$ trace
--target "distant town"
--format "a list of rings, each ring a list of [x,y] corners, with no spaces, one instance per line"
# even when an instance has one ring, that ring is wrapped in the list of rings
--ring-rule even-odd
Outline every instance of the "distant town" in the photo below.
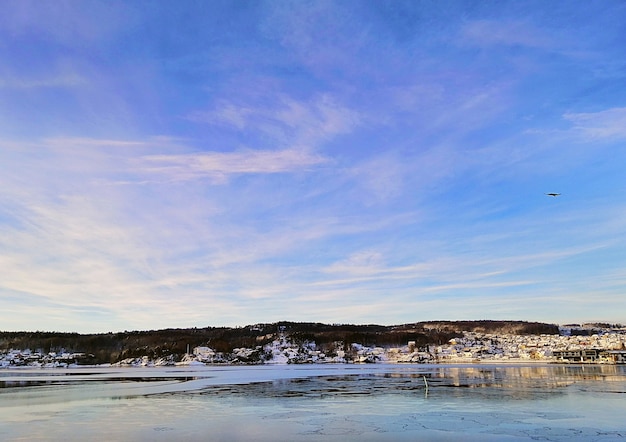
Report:
[[[281,323],[254,325],[241,328],[174,329],[148,332],[129,332],[92,335],[34,332],[0,332],[0,368],[27,367],[57,368],[86,365],[151,366],[227,364],[394,363],[512,363],[517,362],[626,364],[626,327],[619,324],[571,324],[559,326],[518,321],[441,321],[392,326],[329,325],[308,323]],[[549,333],[531,333],[546,327]]]

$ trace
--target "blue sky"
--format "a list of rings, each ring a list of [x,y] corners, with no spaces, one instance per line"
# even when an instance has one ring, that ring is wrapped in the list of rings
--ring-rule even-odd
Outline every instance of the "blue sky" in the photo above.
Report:
[[[0,329],[96,332],[174,327],[233,326],[280,320],[391,324],[440,319],[516,319],[562,323],[588,321],[626,322],[626,6],[625,2],[515,1],[300,1],[117,1],[3,1],[0,33]]]

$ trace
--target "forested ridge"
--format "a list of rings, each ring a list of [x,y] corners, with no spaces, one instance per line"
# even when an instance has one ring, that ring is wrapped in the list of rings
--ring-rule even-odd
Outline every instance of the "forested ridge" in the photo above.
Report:
[[[464,331],[499,334],[559,334],[558,325],[537,322],[480,320],[476,321],[431,321],[389,326],[379,325],[328,324],[307,322],[281,322],[250,325],[243,327],[215,327],[114,332],[95,334],[86,334],[38,331],[30,332],[0,332],[0,352],[15,349],[29,349],[43,353],[58,352],[85,353],[85,363],[113,363],[129,358],[143,357],[158,358],[173,355],[177,357],[198,346],[207,346],[218,352],[228,353],[237,348],[253,348],[270,343],[279,336],[287,336],[296,342],[313,341],[320,347],[343,342],[346,347],[353,343],[357,343],[369,346],[397,346],[406,345],[408,341],[414,341],[418,347],[434,344],[441,344],[461,335]]]

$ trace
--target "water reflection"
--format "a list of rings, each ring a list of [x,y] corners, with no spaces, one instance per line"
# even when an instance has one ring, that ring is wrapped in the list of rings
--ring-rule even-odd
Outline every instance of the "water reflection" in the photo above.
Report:
[[[81,386],[138,384],[153,385],[161,383],[182,385],[175,391],[194,392],[202,394],[239,393],[238,384],[246,384],[245,390],[273,396],[305,396],[327,394],[393,394],[428,389],[432,392],[443,389],[490,389],[509,390],[531,395],[535,390],[543,392],[563,388],[578,382],[598,381],[604,384],[612,382],[623,382],[626,377],[625,367],[612,365],[532,365],[528,366],[476,365],[460,366],[438,365],[386,365],[364,366],[244,367],[203,367],[199,369],[120,369],[32,370],[0,370],[0,401],[3,394],[19,391],[27,387],[62,387]]]
[[[370,396],[427,393],[433,398],[449,395],[460,397],[466,395],[481,396],[485,399],[542,399],[549,396],[566,394],[566,387],[583,381],[587,387],[602,391],[623,392],[625,379],[624,367],[610,366],[472,366],[430,366],[426,368],[404,368],[389,367],[387,371],[374,370],[361,373],[348,373],[289,378],[281,378],[265,382],[251,382],[246,384],[212,385],[183,394],[214,395],[233,395],[278,398],[298,397],[319,398],[338,396]],[[609,382],[622,383],[612,390],[606,388]],[[600,381],[600,385],[593,384]]]
[[[0,411],[3,417],[0,440],[100,440],[104,433],[111,440],[256,440],[262,441],[363,440],[546,440],[555,441],[584,440],[616,440],[626,433],[623,417],[626,412],[626,375],[623,366],[518,366],[384,365],[358,366],[207,367],[182,369],[128,369],[20,372],[0,371]]]

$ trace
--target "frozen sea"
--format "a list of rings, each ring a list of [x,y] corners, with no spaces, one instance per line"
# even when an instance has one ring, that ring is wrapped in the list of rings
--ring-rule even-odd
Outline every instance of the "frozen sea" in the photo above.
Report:
[[[192,367],[37,369],[0,369],[0,441],[64,440],[151,441],[410,441],[516,441],[529,440],[552,441],[626,441],[626,367],[603,365],[424,365],[373,364],[367,365],[196,366]]]

